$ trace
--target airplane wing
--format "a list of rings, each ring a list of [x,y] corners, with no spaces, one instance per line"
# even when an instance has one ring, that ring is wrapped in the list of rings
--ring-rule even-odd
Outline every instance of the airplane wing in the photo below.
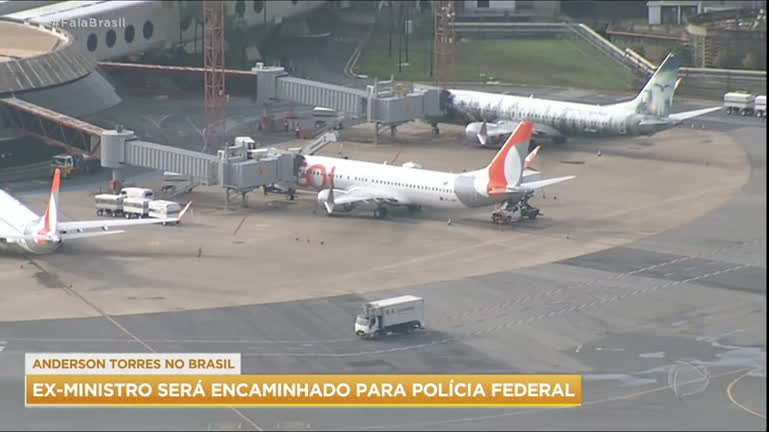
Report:
[[[59,236],[63,241],[68,241],[68,240],[100,236],[117,234],[124,233],[124,230],[111,230],[109,231],[102,231],[80,232],[72,232],[60,233]]]
[[[708,113],[716,111],[721,109],[723,107],[713,107],[709,108],[702,109],[671,114],[668,117],[673,120],[680,122],[685,120],[703,115]]]
[[[349,204],[370,203],[374,202],[379,203],[384,203],[393,205],[406,204],[402,199],[395,195],[382,190],[356,187],[346,190],[334,190],[334,205],[345,204]]]
[[[87,237],[112,234],[108,230],[113,227],[166,223],[174,223],[180,221],[192,203],[190,201],[179,214],[177,217],[169,218],[130,219],[79,221],[63,221],[58,223],[58,230],[62,238],[67,235],[71,238]],[[102,232],[86,233],[94,235],[83,236],[81,230],[98,229],[104,230]]]
[[[108,235],[119,234],[126,231],[118,230],[113,231],[108,231],[74,232],[60,232],[58,236],[60,240],[67,240]],[[0,234],[0,236],[6,243],[21,243],[25,241],[34,241],[39,240],[42,236],[32,235],[12,235],[8,236]]]
[[[522,183],[517,186],[508,186],[506,192],[511,193],[516,192],[527,191],[531,191],[539,189],[548,186],[570,180],[575,178],[575,176],[567,176],[565,177],[560,177]]]

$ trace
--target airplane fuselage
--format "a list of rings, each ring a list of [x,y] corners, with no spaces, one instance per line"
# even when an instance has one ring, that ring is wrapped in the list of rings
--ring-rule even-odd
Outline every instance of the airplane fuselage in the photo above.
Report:
[[[652,135],[665,127],[641,127],[641,121],[650,116],[636,113],[631,105],[621,103],[603,106],[523,97],[466,90],[450,90],[451,97],[447,110],[448,118],[453,121],[463,123],[473,119],[491,122],[501,120],[521,121],[528,120],[535,122],[535,133],[542,132],[546,134],[622,136],[629,135]]]
[[[511,199],[520,194],[507,194],[503,196],[489,197],[485,190],[489,178],[483,170],[469,172],[458,174],[352,160],[320,156],[307,156],[300,169],[297,184],[298,188],[320,191],[331,188],[343,190],[349,190],[354,188],[381,189],[397,197],[400,204],[448,209],[455,208],[471,208],[488,206],[506,199]]]

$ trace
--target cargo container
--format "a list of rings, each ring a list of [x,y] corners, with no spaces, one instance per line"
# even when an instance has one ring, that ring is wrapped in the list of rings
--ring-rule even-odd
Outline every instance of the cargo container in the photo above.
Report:
[[[182,208],[180,204],[176,202],[163,200],[154,200],[149,202],[149,217],[162,219],[169,218],[177,218]],[[162,225],[167,225],[165,221]],[[175,224],[180,223],[177,220]]]
[[[126,219],[137,218],[144,218],[149,216],[149,204],[151,201],[150,199],[142,198],[128,197],[123,200],[123,213]]]
[[[104,215],[115,216],[121,216],[123,213],[123,202],[125,197],[123,195],[107,194],[99,194],[94,197],[97,215],[100,216]]]
[[[753,115],[754,105],[754,97],[752,94],[743,92],[731,92],[724,95],[724,106],[728,115],[737,114],[744,116],[749,115]]]

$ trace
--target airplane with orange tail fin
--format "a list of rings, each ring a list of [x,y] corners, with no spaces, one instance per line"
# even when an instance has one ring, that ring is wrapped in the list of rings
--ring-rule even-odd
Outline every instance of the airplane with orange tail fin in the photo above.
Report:
[[[55,169],[53,181],[46,210],[43,216],[39,216],[20,202],[4,191],[0,190],[0,249],[20,251],[35,254],[43,254],[53,252],[65,241],[76,239],[124,233],[120,230],[112,231],[110,228],[137,225],[172,223],[179,222],[190,206],[191,202],[187,204],[177,217],[167,218],[117,220],[71,221],[59,221],[58,198],[61,180],[60,169]]]
[[[317,200],[329,215],[350,211],[360,204],[375,204],[375,218],[385,218],[388,206],[405,206],[412,211],[423,207],[442,208],[471,208],[488,206],[499,203],[528,205],[527,202],[535,190],[574,178],[572,176],[541,180],[532,178],[540,173],[530,170],[522,155],[527,151],[533,132],[533,121],[522,121],[510,136],[489,165],[482,169],[459,174],[329,157],[310,155],[306,156],[300,168],[297,184],[299,188],[318,191]],[[533,158],[534,152],[527,159]]]

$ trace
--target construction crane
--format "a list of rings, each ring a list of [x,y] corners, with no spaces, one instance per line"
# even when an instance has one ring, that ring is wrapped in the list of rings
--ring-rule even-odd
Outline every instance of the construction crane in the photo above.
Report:
[[[455,50],[456,40],[454,26],[456,12],[455,11],[455,1],[451,0],[447,1],[437,1],[433,2],[434,12],[434,32],[435,36],[434,43],[434,56],[433,61],[435,83],[439,86],[445,88],[451,87],[455,78],[454,74],[456,61],[455,56]]]
[[[224,28],[225,2],[204,0],[203,5],[204,42],[203,49],[205,75],[204,79],[205,85],[204,101],[205,107],[204,153],[216,153],[223,145],[226,137],[225,122],[225,73]]]

